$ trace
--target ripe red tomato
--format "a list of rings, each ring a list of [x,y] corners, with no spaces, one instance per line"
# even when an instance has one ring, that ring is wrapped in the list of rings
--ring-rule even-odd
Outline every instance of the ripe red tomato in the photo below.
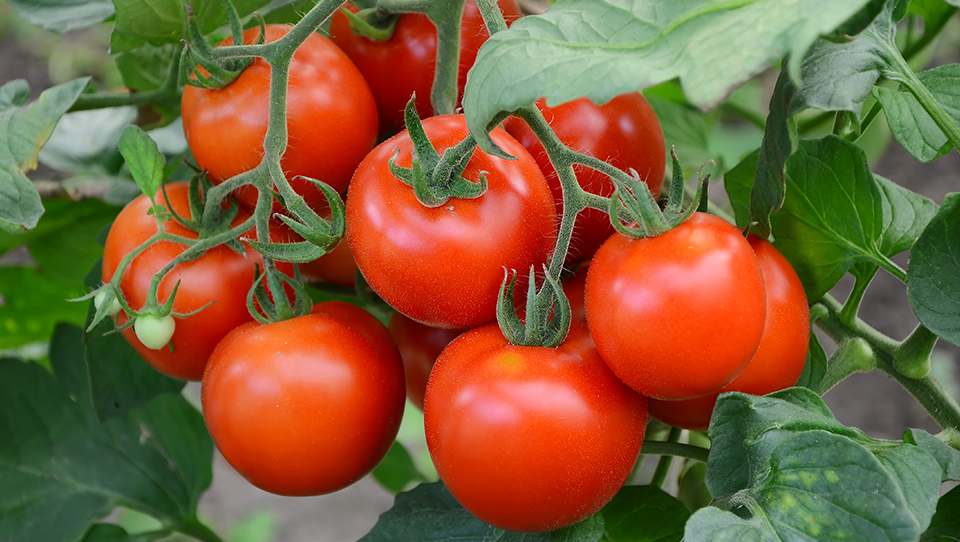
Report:
[[[491,133],[496,144],[519,159],[505,161],[476,149],[462,176],[475,182],[483,170],[489,183],[485,194],[475,199],[452,199],[440,207],[426,208],[416,199],[413,189],[394,177],[387,165],[398,148],[397,165],[410,168],[412,143],[406,130],[381,144],[364,159],[353,178],[346,206],[348,240],[360,270],[372,289],[398,311],[419,322],[434,327],[465,328],[493,321],[498,294],[505,268],[527,272],[532,264],[539,270],[556,244],[557,224],[553,197],[535,161],[517,142],[499,128]],[[451,115],[425,119],[422,126],[438,153],[460,142],[468,133],[463,116]]]
[[[425,428],[429,451],[443,483],[466,509],[482,520],[503,529],[526,532],[554,530],[576,522],[596,512],[613,497],[627,479],[637,459],[642,444],[647,417],[646,399],[620,382],[600,359],[584,324],[574,323],[565,341],[556,348],[515,346],[508,343],[495,323],[466,332],[449,345],[435,365],[428,384],[425,405]]]
[[[347,57],[328,38],[314,33],[297,49],[290,66],[287,102],[288,146],[281,163],[293,189],[317,210],[326,208],[326,199],[313,184],[293,177],[302,175],[323,181],[341,193],[345,191],[355,167],[376,143],[378,122],[375,103],[366,82]],[[212,181],[218,183],[257,166],[263,157],[263,140],[268,126],[270,66],[263,58],[256,58],[234,82],[219,91],[185,86],[181,106],[185,136],[197,164],[208,172]],[[257,190],[251,187],[243,187],[237,194],[238,200],[250,207],[256,206]],[[276,41],[292,28],[286,25],[267,25],[266,42]],[[244,32],[244,43],[253,44],[259,34],[259,27]],[[219,45],[232,45],[232,39],[228,38]]]
[[[549,109],[542,98],[536,103],[561,141],[573,149],[604,160],[623,171],[636,170],[655,197],[659,196],[665,171],[666,155],[664,137],[660,124],[653,110],[640,93],[631,93],[617,96],[600,107],[585,97]],[[615,231],[606,212],[586,208],[577,217],[573,236],[566,260],[568,265],[590,258]],[[505,129],[512,135],[535,157],[550,185],[558,206],[558,212],[562,212],[562,191],[560,181],[542,145],[524,121],[516,117],[509,117],[504,124]],[[579,185],[588,192],[608,196],[613,193],[614,186],[607,175],[577,164],[574,168]]]
[[[403,362],[406,381],[407,397],[413,405],[422,411],[427,383],[431,370],[439,355],[447,345],[465,330],[459,329],[449,329],[429,327],[414,321],[399,313],[395,313],[390,317],[388,328],[399,350]]]
[[[390,135],[404,128],[403,114],[404,106],[415,92],[417,110],[421,116],[434,116],[430,98],[435,73],[437,40],[436,28],[425,14],[400,14],[392,38],[381,42],[357,35],[350,30],[348,18],[338,11],[331,17],[330,38],[350,57],[370,86],[377,104],[380,120],[381,132]],[[489,36],[475,0],[467,0],[461,24],[460,62],[458,83],[460,100],[462,97],[467,73],[474,63],[479,49]],[[516,0],[498,0],[498,6],[509,24],[523,15]],[[356,12],[357,8],[348,3],[346,7]]]
[[[343,489],[371,471],[387,453],[398,432],[404,406],[404,375],[399,355],[385,327],[374,317],[356,305],[333,301],[316,305],[310,315],[264,325],[254,322],[239,327],[222,340],[211,357],[202,382],[203,413],[210,433],[225,459],[252,484],[271,493],[293,496],[319,495]]]
[[[751,247],[736,228],[719,217],[696,212],[688,221],[662,235],[644,239],[635,239],[619,234],[612,236],[599,250],[591,262],[587,278],[585,297],[587,322],[600,354],[616,375],[634,389],[649,397],[664,400],[690,399],[716,391],[731,381],[747,364],[757,350],[764,328],[766,305],[764,285],[759,263]]]
[[[805,365],[809,343],[810,321],[808,304],[801,281],[786,259],[767,241],[751,234],[747,239],[757,256],[763,275],[766,293],[766,319],[762,338],[757,351],[748,365],[734,380],[716,392],[699,398],[683,401],[666,401],[650,400],[650,414],[668,425],[695,430],[707,430],[718,394],[723,392],[736,391],[757,395],[763,395],[784,389],[796,383]]]
[[[252,319],[246,304],[247,293],[254,281],[255,265],[263,266],[260,254],[247,246],[245,257],[222,245],[210,250],[195,260],[179,264],[170,271],[159,284],[158,299],[163,304],[179,281],[180,285],[172,307],[175,312],[188,313],[214,302],[195,315],[185,318],[175,318],[176,327],[171,340],[173,351],[165,347],[155,350],[143,345],[131,327],[120,332],[146,361],[164,374],[184,380],[200,380],[208,358],[216,345],[230,330]],[[157,232],[156,219],[147,213],[152,204],[146,196],[140,196],[122,210],[111,227],[105,245],[102,270],[104,283],[111,280],[122,258]],[[188,247],[169,241],[160,241],[135,257],[126,270],[120,284],[125,298],[132,309],[139,310],[145,303],[153,276]],[[188,199],[188,182],[166,184],[166,190],[172,209],[183,217],[191,218]],[[166,220],[164,231],[196,240],[197,234],[172,220]],[[234,227],[250,215],[242,210],[234,222]],[[290,264],[277,263],[282,272],[293,273]],[[127,320],[126,313],[117,314],[117,325],[123,325]],[[165,205],[161,191],[155,197],[158,204]]]

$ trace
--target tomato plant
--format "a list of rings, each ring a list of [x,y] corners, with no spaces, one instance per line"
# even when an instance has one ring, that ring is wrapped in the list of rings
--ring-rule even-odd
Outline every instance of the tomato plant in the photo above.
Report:
[[[443,482],[464,508],[486,522],[505,529],[522,532],[555,530],[586,518],[608,502],[628,478],[642,445],[647,416],[646,399],[628,388],[612,374],[600,358],[584,325],[573,326],[565,342],[556,348],[511,346],[498,326],[490,324],[464,333],[444,350],[430,375],[425,402],[425,426],[429,450]],[[479,446],[494,441],[496,446]]]
[[[355,167],[377,141],[377,113],[372,94],[362,76],[346,56],[326,37],[317,34],[309,36],[290,61],[286,114],[289,144],[280,164],[292,187],[314,207],[322,210],[327,205],[323,195],[314,185],[295,176],[303,176],[321,180],[340,192],[345,191]],[[255,59],[237,79],[222,89],[205,89],[188,86],[184,88],[181,106],[185,136],[198,166],[209,172],[212,181],[219,183],[257,166],[263,158],[263,140],[267,130],[271,66],[263,59]],[[236,193],[239,200],[251,209],[257,204],[257,190],[251,187],[243,187]],[[267,25],[265,38],[267,42],[275,41],[289,32],[290,26]],[[253,44],[260,32],[258,27],[244,32],[244,43]],[[219,46],[232,45],[232,38],[227,38]]]
[[[768,242],[752,234],[747,238],[756,255],[762,272],[766,296],[766,318],[761,339],[756,352],[750,362],[736,378],[717,392],[694,399],[682,401],[665,401],[653,400],[649,402],[650,414],[663,422],[673,426],[698,430],[706,430],[718,395],[723,392],[736,391],[758,395],[763,395],[793,386],[801,375],[807,358],[807,348],[810,332],[810,321],[808,303],[799,278],[784,257]]]
[[[415,93],[417,110],[424,116],[434,115],[430,99],[436,67],[437,39],[436,27],[426,15],[418,13],[402,14],[397,18],[391,36],[384,41],[375,40],[352,31],[347,16],[337,11],[330,21],[330,35],[333,42],[348,55],[367,81],[376,101],[382,134],[392,135],[404,128],[403,111],[406,104]],[[479,48],[489,35],[475,0],[467,0],[464,6],[460,29],[458,81],[458,95],[462,97],[468,71],[475,61]],[[498,6],[509,23],[522,15],[516,0],[498,0]],[[358,8],[348,3],[346,8],[356,12]]]
[[[316,305],[311,314],[284,321],[267,324],[250,323],[236,328],[218,345],[203,376],[202,395],[205,421],[216,444],[229,463],[257,487],[277,494],[299,496],[329,493],[350,485],[372,470],[387,452],[398,431],[404,403],[403,367],[395,346],[384,326],[364,309],[345,303],[333,301]]]
[[[599,158],[624,171],[635,170],[655,197],[659,196],[664,174],[666,153],[662,129],[653,110],[640,93],[631,93],[618,96],[600,106],[583,97],[548,109],[544,100],[538,100],[537,105],[560,140],[573,149]],[[590,258],[615,231],[607,214],[597,209],[586,209],[578,215],[573,238],[567,257],[567,264]],[[512,135],[535,157],[550,185],[559,209],[562,210],[563,195],[557,174],[536,134],[520,119],[511,116],[505,123],[505,129]],[[598,171],[579,165],[574,167],[579,185],[588,192],[608,196],[613,192],[614,186],[607,176]]]
[[[246,304],[247,292],[253,284],[256,265],[262,266],[260,255],[248,246],[244,255],[238,254],[224,244],[191,261],[177,264],[159,284],[156,298],[163,303],[177,287],[172,309],[177,313],[186,314],[203,309],[187,318],[175,318],[175,330],[170,340],[170,347],[146,347],[137,337],[134,328],[124,329],[121,333],[144,359],[163,373],[183,380],[200,380],[209,356],[220,339],[237,326],[252,320]],[[102,278],[105,283],[112,279],[123,258],[157,232],[157,220],[149,212],[153,205],[149,198],[141,196],[123,208],[111,227],[104,247]],[[172,241],[160,241],[134,257],[121,279],[120,286],[129,307],[137,311],[145,305],[153,276],[188,247]],[[188,201],[188,183],[173,183],[166,186],[166,196],[170,204],[170,210],[188,219],[192,218]],[[164,232],[195,240],[198,235],[171,218],[163,222]],[[118,325],[126,323],[127,315],[122,312],[116,316]],[[238,225],[246,215],[242,212],[233,222]],[[165,199],[159,192],[155,198],[159,204]]]
[[[766,310],[764,285],[759,264],[750,246],[735,227],[715,216],[699,213],[678,227],[661,236],[635,240],[618,234],[610,238],[593,257],[588,273],[585,294],[587,322],[602,357],[616,374],[634,389],[649,397],[664,400],[692,399],[717,390],[731,381],[748,363],[756,351],[763,332]],[[637,340],[637,329],[649,331],[647,340]]]
[[[0,541],[59,541],[187,538],[223,542],[206,518],[238,540],[270,538],[228,525],[237,501],[264,497],[226,484],[232,469],[215,469],[214,438],[236,470],[268,490],[297,495],[335,490],[368,473],[396,499],[386,512],[380,488],[364,482],[324,499],[325,524],[309,536],[341,540],[710,541],[735,536],[748,540],[959,540],[960,408],[951,359],[960,355],[960,204],[954,177],[960,136],[955,0],[805,0],[701,1],[522,0],[526,15],[509,23],[508,1],[356,0],[355,27],[391,40],[375,44],[338,28],[343,0],[279,1],[43,2],[0,0],[3,64],[0,101]],[[455,328],[478,325],[446,346],[423,391],[380,323],[388,312],[378,295],[414,321]],[[418,101],[403,112],[408,131],[377,148],[379,91],[406,101],[416,80]],[[371,73],[322,37],[331,28],[336,39],[389,50],[387,64]],[[195,389],[154,369],[202,372],[211,351],[221,371],[202,387],[203,413],[190,401]],[[419,27],[430,44],[426,69],[390,45]],[[610,406],[618,396],[636,408],[609,423],[571,409]],[[663,420],[645,426],[633,385],[654,397],[649,408]],[[407,380],[426,404],[399,419]],[[768,264],[791,277],[784,313]],[[343,281],[317,268],[353,251],[357,268],[338,263]],[[187,179],[199,189],[196,197],[157,197]],[[214,388],[236,376],[239,382],[219,409]],[[522,118],[524,145],[497,127]],[[624,144],[637,125],[647,126],[651,141]],[[126,508],[153,519],[134,525]],[[284,532],[300,530],[278,513]]]
[[[404,131],[382,143],[363,160],[353,178],[347,203],[347,233],[351,249],[361,272],[372,288],[390,305],[413,320],[434,327],[463,328],[494,321],[497,296],[505,269],[523,269],[544,264],[556,237],[556,219],[552,196],[536,163],[520,145],[501,129],[492,132],[499,145],[519,159],[505,160],[477,151],[466,166],[462,176],[475,182],[484,171],[488,186],[482,197],[452,200],[439,207],[428,208],[419,202],[413,190],[395,177],[388,164],[398,148],[395,164],[410,168],[413,143]],[[455,145],[468,134],[462,116],[427,117],[422,128],[438,152]]]

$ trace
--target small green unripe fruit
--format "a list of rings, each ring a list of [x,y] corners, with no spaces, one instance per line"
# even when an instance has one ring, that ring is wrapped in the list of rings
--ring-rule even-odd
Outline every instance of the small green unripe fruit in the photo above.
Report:
[[[175,323],[173,317],[169,315],[159,317],[152,315],[142,315],[137,317],[134,326],[134,330],[138,339],[147,347],[154,350],[159,350],[169,343],[175,330]]]

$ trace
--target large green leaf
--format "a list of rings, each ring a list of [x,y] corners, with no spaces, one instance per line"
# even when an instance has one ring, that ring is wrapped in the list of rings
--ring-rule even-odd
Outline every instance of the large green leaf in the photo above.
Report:
[[[679,542],[683,536],[684,526],[690,514],[685,505],[656,486],[625,486],[617,494],[601,511],[604,521],[608,542]]]
[[[883,225],[880,244],[880,252],[889,257],[910,249],[919,237],[926,226],[939,210],[939,206],[932,200],[894,183],[883,177],[875,175],[875,179],[880,189],[883,207]]]
[[[31,23],[51,31],[63,34],[72,31],[93,26],[115,13],[112,0],[9,0],[10,4],[16,9],[19,15]]]
[[[550,106],[584,96],[602,104],[615,96],[678,78],[692,104],[705,108],[712,107],[743,82],[788,53],[800,59],[818,36],[833,30],[864,7],[868,0],[757,0],[746,2],[699,0],[683,2],[662,2],[654,0],[560,0],[541,15],[520,19],[509,30],[496,34],[484,45],[471,72],[463,100],[468,125],[486,151],[492,144],[484,130],[496,114],[532,104],[543,95]]]
[[[776,540],[768,536],[763,530],[759,520],[745,520],[730,512],[713,507],[706,507],[696,512],[686,524],[686,533],[684,539],[688,542],[776,542]]]
[[[858,260],[882,262],[878,246],[884,227],[883,199],[862,150],[853,143],[832,135],[818,140],[802,141],[796,153],[787,162],[787,188],[784,206],[770,218],[775,239],[774,246],[790,261],[804,285],[808,299],[818,299],[833,287]]]
[[[955,345],[960,345],[960,193],[951,193],[945,197],[941,208],[928,224],[912,249],[907,275],[907,294],[914,312],[921,323],[942,338]]]
[[[955,540],[960,539],[960,486],[954,488],[941,497],[937,506],[936,512],[928,529],[921,538],[921,542],[939,542],[945,538],[949,537],[948,540]]]
[[[373,476],[384,488],[393,493],[399,493],[413,484],[426,481],[425,477],[418,471],[408,451],[399,441],[395,441],[384,458],[373,471]]]
[[[43,212],[39,194],[24,173],[37,167],[37,158],[39,150],[48,139],[61,116],[69,109],[88,82],[89,78],[82,78],[45,90],[35,102],[25,106],[27,86],[25,82],[17,80],[0,87],[0,230],[13,232],[34,228]]]
[[[63,116],[47,142],[39,152],[39,161],[44,165],[63,172],[81,174],[116,175],[123,162],[118,149],[118,142],[123,129],[136,119],[138,110],[134,107],[118,107],[68,113]]]
[[[65,321],[81,324],[86,316],[86,306],[82,303],[68,303],[66,299],[81,296],[84,292],[79,285],[67,286],[48,280],[35,269],[27,267],[0,267],[0,295],[3,299],[0,309],[0,350],[10,349],[31,343],[48,341],[57,322]]]
[[[597,542],[603,535],[603,521],[600,515],[595,515],[564,529],[545,533],[516,533],[502,530],[482,522],[461,506],[440,482],[419,485],[410,491],[398,494],[393,508],[382,514],[374,528],[359,542],[373,542],[427,540],[438,542]]]
[[[8,359],[0,361],[0,470],[0,539],[7,541],[73,541],[82,538],[92,520],[105,516],[118,503],[151,515],[175,527],[194,521],[199,494],[211,483],[212,444],[199,413],[180,396],[168,394],[105,424],[97,423],[92,407],[83,359],[82,329],[72,326],[60,326],[54,335],[50,355],[54,376],[38,365]]]
[[[113,32],[111,36],[111,52],[118,53],[130,51],[148,43],[155,45],[174,43],[187,38],[187,16],[186,3],[179,0],[156,0],[149,2],[138,0],[114,0],[116,15]],[[192,0],[190,5],[203,33],[206,34],[227,23],[227,17],[221,5],[221,0]],[[270,0],[231,0],[240,15],[245,16],[262,6],[268,4]]]
[[[908,429],[904,435],[904,440],[912,443],[924,450],[934,457],[940,465],[942,470],[941,477],[941,481],[960,481],[960,452],[934,436],[927,432],[919,429]]]
[[[770,215],[782,206],[785,195],[785,163],[795,151],[798,143],[798,134],[796,124],[790,117],[790,105],[797,88],[784,71],[779,77],[770,102],[770,111],[765,126],[764,134],[759,153],[755,179],[750,196],[750,216],[760,236],[765,238],[770,236]]]
[[[953,147],[948,141],[946,136],[936,124],[914,95],[906,91],[902,86],[900,91],[879,87],[874,89],[874,93],[882,105],[888,123],[895,138],[913,157],[922,162],[929,162],[949,152]],[[950,64],[919,73],[917,77],[954,122],[960,122],[960,64]]]

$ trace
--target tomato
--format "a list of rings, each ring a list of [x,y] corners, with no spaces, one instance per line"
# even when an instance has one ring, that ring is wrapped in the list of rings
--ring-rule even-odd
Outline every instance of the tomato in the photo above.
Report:
[[[766,294],[766,319],[762,338],[756,353],[743,371],[731,382],[718,391],[699,398],[683,401],[665,401],[651,400],[649,404],[651,414],[666,424],[693,430],[707,430],[718,394],[723,392],[736,391],[757,395],[763,395],[784,389],[795,384],[800,376],[806,361],[810,331],[810,321],[808,305],[802,284],[796,273],[784,257],[767,241],[751,234],[747,239],[755,252],[762,270]]]
[[[417,110],[421,116],[434,116],[430,98],[436,65],[437,29],[426,15],[412,13],[399,15],[392,37],[385,41],[377,41],[352,33],[347,17],[338,11],[334,13],[330,25],[330,37],[351,59],[369,84],[377,104],[382,133],[390,135],[404,128],[403,114],[404,106],[415,92]],[[459,101],[462,97],[467,73],[474,63],[480,46],[489,36],[475,0],[467,0],[461,22],[459,78],[458,76]],[[498,4],[508,24],[522,16],[517,0],[499,0]],[[347,3],[346,8],[356,12],[357,8]]]
[[[424,399],[428,378],[434,364],[440,354],[447,345],[465,330],[459,329],[432,328],[414,321],[397,312],[390,316],[388,328],[399,350],[403,362],[406,381],[407,398],[419,409],[423,410]]]
[[[270,324],[248,323],[234,330],[218,345],[203,376],[202,393],[203,414],[212,438],[228,462],[253,485],[273,493],[291,496],[319,495],[343,489],[371,471],[386,454],[398,433],[404,405],[404,376],[399,354],[383,324],[363,309],[343,302],[332,301],[316,305],[312,314]]]
[[[345,191],[355,167],[376,143],[378,122],[375,103],[366,82],[347,57],[328,38],[314,33],[297,49],[290,66],[287,103],[288,146],[281,163],[293,189],[317,210],[326,208],[326,199],[313,184],[293,177],[302,175],[323,181],[341,193]],[[263,58],[256,58],[234,82],[220,90],[185,87],[181,105],[185,137],[198,166],[207,170],[212,181],[219,183],[258,165],[263,157],[263,140],[268,126],[270,66]],[[238,191],[238,199],[250,208],[256,205],[257,189],[247,186]],[[284,25],[267,25],[266,40],[272,42],[285,35],[291,27]],[[261,30],[253,28],[244,33],[244,43],[253,44]],[[219,45],[233,44],[229,37]]]
[[[482,520],[503,529],[526,532],[554,530],[576,522],[596,512],[613,497],[627,479],[637,459],[642,444],[647,417],[646,398],[632,391],[614,376],[600,358],[583,323],[574,323],[565,341],[555,348],[514,346],[508,343],[495,323],[463,333],[444,350],[431,373],[425,400],[425,430],[429,451],[443,483],[466,509]]]
[[[664,136],[659,121],[649,104],[639,92],[619,95],[601,106],[584,97],[549,108],[542,98],[537,105],[561,141],[574,150],[599,158],[624,171],[636,170],[655,197],[659,196],[665,171],[666,157]],[[590,258],[615,231],[606,212],[586,208],[577,217],[573,236],[566,260],[568,265]],[[524,121],[516,117],[509,117],[504,124],[505,129],[512,135],[536,158],[550,185],[558,206],[558,212],[562,212],[562,193],[560,181],[542,145]],[[579,185],[588,192],[608,196],[612,194],[614,186],[605,174],[577,164],[574,168]]]
[[[764,328],[766,309],[764,282],[758,261],[749,244],[735,227],[720,218],[703,213],[695,213],[688,221],[660,236],[637,240],[617,233],[601,247],[591,262],[586,283],[585,299],[587,323],[601,355],[617,376],[634,389],[649,397],[664,400],[690,399],[716,391],[731,381],[747,364],[757,350]]]
[[[484,195],[473,199],[452,199],[439,207],[427,208],[417,200],[412,188],[394,177],[387,164],[398,148],[397,165],[410,168],[412,143],[406,130],[381,144],[362,161],[350,185],[350,195],[346,202],[347,238],[360,270],[372,289],[398,311],[419,322],[433,327],[466,328],[493,321],[499,289],[506,269],[518,270],[525,275],[533,264],[539,270],[553,249],[558,231],[553,197],[535,161],[519,144],[499,128],[491,133],[496,144],[519,159],[503,160],[476,149],[462,176],[475,182],[483,171],[489,184]],[[424,131],[439,153],[461,141],[468,133],[463,116],[451,115],[424,119]]]
[[[160,303],[165,302],[179,281],[180,285],[173,304],[173,311],[182,314],[189,313],[213,302],[200,312],[187,318],[175,318],[175,330],[171,338],[172,348],[153,349],[144,345],[137,337],[132,327],[120,332],[140,355],[155,368],[167,375],[184,380],[200,380],[209,356],[220,339],[235,327],[252,320],[246,305],[247,292],[253,284],[256,265],[263,266],[259,253],[248,247],[244,257],[223,244],[210,250],[195,260],[178,264],[160,282],[157,296]],[[152,205],[147,196],[139,196],[122,210],[111,227],[105,243],[102,271],[103,282],[110,281],[123,258],[157,232],[155,217],[147,214]],[[126,269],[120,285],[128,305],[136,311],[144,306],[153,276],[188,247],[169,241],[159,241],[137,256]],[[182,182],[165,185],[171,208],[180,215],[189,219],[188,183]],[[171,219],[164,222],[164,231],[196,240],[197,234]],[[124,325],[128,316],[121,311],[117,316],[117,325]],[[235,227],[250,214],[242,210],[234,222]],[[293,273],[290,264],[279,263],[277,268],[287,273]],[[162,193],[158,192],[155,197],[158,204],[166,205]]]

